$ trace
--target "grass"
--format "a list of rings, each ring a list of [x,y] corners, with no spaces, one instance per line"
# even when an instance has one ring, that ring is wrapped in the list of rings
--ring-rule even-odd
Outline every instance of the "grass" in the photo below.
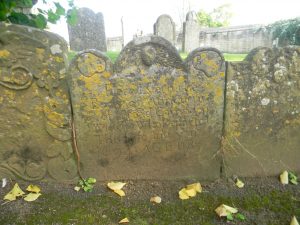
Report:
[[[226,62],[227,61],[243,61],[247,54],[239,54],[223,53]],[[109,51],[104,53],[106,56],[112,60],[112,62],[115,62],[120,53],[121,52],[117,52]],[[68,54],[68,60],[70,61],[75,57],[76,53],[77,52],[71,51]],[[181,52],[180,55],[183,60],[188,56],[188,53]]]
[[[238,208],[240,213],[246,216],[246,221],[234,221],[229,224],[255,224],[278,225],[287,224],[293,215],[300,216],[299,202],[295,200],[293,194],[289,192],[283,192],[277,190],[261,195],[255,193],[239,196],[226,196],[207,193],[203,193],[192,199],[183,201],[178,199],[167,201],[157,205],[153,205],[146,200],[139,200],[128,202],[112,193],[102,194],[64,194],[52,192],[43,194],[38,201],[30,203],[24,202],[11,210],[7,206],[0,209],[5,211],[0,220],[0,224],[58,224],[62,225],[67,224],[80,224],[91,225],[98,224],[105,225],[116,224],[122,219],[126,217],[130,220],[130,225],[193,225],[199,224],[204,225],[227,224],[226,219],[217,217],[213,210],[222,203],[230,205]],[[9,205],[17,204],[15,201]]]

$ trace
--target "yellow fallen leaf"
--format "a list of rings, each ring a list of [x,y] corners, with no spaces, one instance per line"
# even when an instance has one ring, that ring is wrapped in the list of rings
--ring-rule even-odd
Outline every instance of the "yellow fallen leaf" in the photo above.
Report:
[[[115,192],[115,193],[122,197],[125,196],[125,192],[123,190],[117,189],[113,191]]]
[[[191,184],[186,186],[186,189],[190,190],[188,189],[194,189],[196,192],[201,193],[202,192],[202,188],[200,183],[199,182],[197,183]]]
[[[25,194],[21,189],[17,183],[16,183],[13,188],[9,193],[4,196],[4,200],[12,201],[16,200],[16,198]]]
[[[189,197],[195,197],[197,193],[195,189],[189,189],[185,188],[185,191]]]
[[[183,200],[189,199],[189,196],[187,192],[186,193],[186,188],[182,188],[179,192],[179,197],[182,201]]]
[[[119,221],[119,224],[125,223],[129,223],[129,219],[127,217]]]
[[[30,193],[28,194],[27,194],[25,198],[24,199],[24,200],[29,202],[34,201],[42,194],[40,193]]]
[[[288,172],[287,171],[283,171],[281,175],[280,173],[280,180],[283,185],[284,183],[284,185],[289,183],[288,174]]]
[[[235,184],[237,184],[235,185],[239,188],[243,188],[244,186],[244,184],[241,180],[237,179]]]
[[[29,185],[26,190],[30,192],[39,193],[41,191],[39,187],[35,185]]]
[[[117,190],[121,190],[124,186],[125,184],[126,186],[126,183],[120,182],[109,182],[107,185],[109,189],[114,190],[112,191]]]
[[[78,192],[81,188],[82,187],[76,186],[75,185],[74,190]]]
[[[157,196],[152,197],[150,198],[150,202],[157,203],[157,204],[161,203],[161,197]]]
[[[294,215],[291,221],[290,225],[299,225],[299,224],[295,216]]]
[[[238,210],[237,209],[224,204],[221,205],[215,209],[215,211],[219,217],[227,216],[230,212],[230,214],[234,214],[238,212]]]

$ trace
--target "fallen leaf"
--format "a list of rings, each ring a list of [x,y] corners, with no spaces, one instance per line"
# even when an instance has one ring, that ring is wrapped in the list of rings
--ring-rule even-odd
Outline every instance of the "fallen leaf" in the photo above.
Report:
[[[7,184],[7,178],[3,178],[2,181],[2,188],[4,188]]]
[[[82,187],[76,186],[75,185],[74,190],[78,192],[81,188]]]
[[[119,224],[125,223],[129,223],[129,219],[127,217],[119,221]]]
[[[236,183],[235,183],[238,188],[243,188],[244,187],[244,183],[239,179],[236,179]]]
[[[196,192],[201,193],[202,191],[202,187],[200,183],[199,182],[197,183],[191,184],[186,186],[186,189],[194,189]]]
[[[39,193],[41,191],[39,187],[35,185],[29,185],[26,190],[30,192]]]
[[[124,191],[120,189],[118,189],[114,190],[115,193],[122,197],[125,196],[125,192]]]
[[[124,186],[125,184],[126,186],[126,183],[118,182],[109,182],[107,185],[109,189],[114,190],[112,191],[117,190],[121,190]]]
[[[16,183],[13,188],[9,193],[4,196],[4,200],[12,201],[16,200],[16,198],[25,194],[21,189],[17,183]]]
[[[186,188],[184,188],[180,190],[179,193],[179,198],[182,200],[190,199],[188,198],[190,197],[186,191]]]
[[[195,189],[189,189],[185,188],[185,191],[189,197],[195,197],[197,193]]]
[[[150,202],[157,203],[157,204],[161,203],[161,197],[157,196],[152,197],[150,198]]]
[[[280,175],[280,180],[283,185],[284,183],[284,185],[289,183],[288,173],[289,172],[285,171],[281,173],[283,174]]]
[[[226,217],[230,214],[234,214],[238,212],[238,210],[237,209],[224,204],[221,205],[215,209],[215,211],[219,217],[224,217],[222,216]]]
[[[42,194],[40,193],[30,193],[28,194],[27,194],[25,198],[24,199],[24,200],[29,202],[34,201]]]
[[[290,225],[299,225],[299,224],[295,216],[294,215],[291,221]]]

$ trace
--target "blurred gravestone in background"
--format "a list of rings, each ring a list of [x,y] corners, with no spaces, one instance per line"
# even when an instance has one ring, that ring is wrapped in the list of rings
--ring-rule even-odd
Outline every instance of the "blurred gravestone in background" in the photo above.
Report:
[[[166,14],[159,16],[155,24],[154,25],[154,35],[163,37],[164,38],[170,42],[173,44],[171,45],[175,45],[176,36],[175,29],[175,24],[172,18],[168,15],[164,15]]]
[[[95,49],[106,52],[107,48],[106,43],[106,39],[103,14],[99,12],[99,13],[95,14],[91,9],[85,8],[80,8],[78,11],[78,21],[76,25],[72,26],[68,26],[69,37],[69,41],[71,50],[78,51],[89,49]]]

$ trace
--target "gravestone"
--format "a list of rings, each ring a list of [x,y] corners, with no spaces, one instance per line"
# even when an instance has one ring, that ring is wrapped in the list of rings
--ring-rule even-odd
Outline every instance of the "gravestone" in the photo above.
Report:
[[[189,11],[186,16],[186,20],[183,24],[183,39],[182,48],[184,52],[190,52],[201,45],[199,45],[200,32],[201,28],[197,21],[196,17],[196,13],[193,11]]]
[[[107,51],[106,40],[104,21],[103,15],[100,12],[95,14],[91,9],[87,8],[79,8],[77,18],[77,24],[72,26],[68,25],[69,38],[70,48],[75,51],[80,51],[90,49],[96,49],[105,52]]]
[[[289,47],[281,49],[258,48],[251,51],[244,62],[236,63],[229,63],[227,77],[226,113],[225,124],[224,155],[225,162],[224,166],[227,176],[235,174],[239,176],[270,176],[277,175],[284,170],[300,171],[300,166],[299,161],[300,153],[299,149],[300,141],[300,47]]]
[[[159,16],[155,24],[154,25],[154,35],[156,35],[164,38],[174,45],[175,45],[176,39],[176,28],[172,18],[168,15],[162,15],[160,16]]]
[[[13,178],[19,178],[30,181],[45,179],[45,180],[70,181],[77,177],[77,169],[73,154],[71,142],[71,129],[69,125],[71,117],[70,105],[67,85],[65,81],[66,69],[66,60],[67,45],[65,41],[55,34],[24,26],[11,25],[0,23],[0,124],[1,128],[0,133],[0,177]]]
[[[112,62],[107,57],[96,51],[86,51],[78,54],[70,67],[70,84],[73,107],[83,174],[104,180],[109,179],[169,179],[192,178],[215,179],[219,177],[220,165],[220,160],[217,153],[220,148],[222,129],[224,90],[224,74],[225,66],[223,56],[216,49],[197,49],[190,54],[184,63],[175,49],[168,41],[160,37],[153,36],[134,39],[122,51],[112,70]]]

